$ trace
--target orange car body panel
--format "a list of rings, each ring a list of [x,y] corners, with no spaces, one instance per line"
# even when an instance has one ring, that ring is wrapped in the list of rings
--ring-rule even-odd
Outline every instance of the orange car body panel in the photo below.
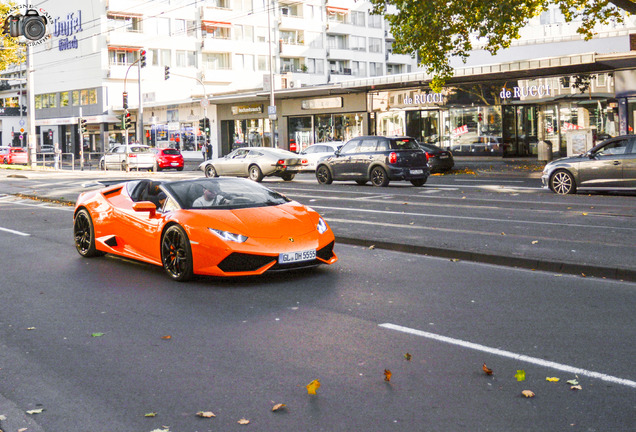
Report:
[[[161,266],[160,244],[163,230],[172,224],[177,224],[184,228],[189,238],[192,252],[194,274],[216,276],[242,276],[262,274],[276,264],[280,253],[322,249],[334,241],[334,234],[328,226],[325,233],[319,234],[316,228],[320,217],[318,213],[294,201],[275,206],[224,210],[180,210],[165,213],[146,211],[134,211],[134,203],[126,191],[125,185],[120,184],[104,189],[81,194],[76,204],[75,212],[84,207],[89,211],[94,224],[96,248],[101,251]],[[225,272],[217,266],[233,252],[263,256],[271,256],[271,261],[252,271]],[[222,240],[209,231],[208,227],[226,231],[240,233],[248,237],[247,241],[240,243]],[[334,264],[338,259],[335,253],[328,259],[317,258],[321,263]]]

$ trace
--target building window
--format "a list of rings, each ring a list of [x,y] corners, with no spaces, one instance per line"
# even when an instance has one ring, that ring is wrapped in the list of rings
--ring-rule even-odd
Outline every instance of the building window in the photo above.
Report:
[[[234,25],[234,40],[240,40],[252,42],[254,41],[254,33],[253,26],[241,25]]]
[[[399,64],[387,64],[387,75],[404,73],[403,72],[403,65]]]
[[[230,0],[209,0],[206,2],[208,6],[217,8],[226,9],[230,9]]]
[[[361,77],[365,77],[366,75],[366,62],[351,61],[351,67],[352,75],[354,76]]]
[[[369,38],[369,52],[376,53],[381,53],[382,45],[382,39],[378,38]]]
[[[74,106],[78,106],[80,103],[80,92],[76,90],[72,92],[72,105]]]
[[[254,56],[247,54],[235,54],[234,59],[233,68],[237,70],[241,70],[249,72],[254,71]]]
[[[34,100],[36,109],[41,109],[42,107],[42,95],[35,95]],[[4,106],[4,99],[0,100],[1,103],[0,106]]]
[[[376,76],[382,76],[383,74],[382,67],[382,63],[376,62],[370,62],[369,65],[369,76],[373,77]]]
[[[60,95],[60,107],[65,107],[69,106],[69,92],[67,91],[65,92],[61,92]]]
[[[141,24],[142,20],[141,17],[123,14],[111,13],[107,13],[107,26],[110,31],[119,31],[138,32],[142,32]]]
[[[327,5],[327,21],[329,22],[340,23],[346,23],[347,21],[347,13],[348,11],[342,9],[336,8],[331,8]]]
[[[134,51],[122,49],[113,48],[109,50],[109,64],[112,66],[124,66],[129,65],[133,63],[137,60],[138,56],[138,51]]]
[[[157,28],[157,33],[158,35],[162,35],[169,36],[170,34],[170,18],[166,18],[162,17],[160,18],[156,18]]]
[[[350,49],[356,51],[366,51],[366,39],[365,37],[357,36],[350,36]]]
[[[331,74],[344,75],[351,75],[351,69],[349,66],[349,60],[329,60],[330,72]]]
[[[177,50],[175,54],[176,67],[197,67],[197,63],[196,59],[197,59],[195,51],[191,51]]]
[[[350,17],[351,15],[351,24],[358,26],[364,27],[365,25],[365,12],[357,11],[352,11]]]
[[[324,74],[324,60],[322,59],[318,59],[310,58],[308,59],[307,60],[307,71],[310,73],[322,75]]]
[[[334,49],[347,49],[348,47],[347,39],[347,35],[328,35],[327,37],[328,47]]]
[[[287,58],[281,57],[281,73],[290,72],[303,72],[304,69],[300,59],[296,58]]]
[[[306,35],[306,40],[310,41],[309,42],[309,46],[312,48],[322,49],[323,47],[323,40],[322,33],[307,32]]]
[[[186,21],[183,19],[175,19],[174,22],[174,26],[173,35],[185,35],[186,33]]]
[[[258,71],[267,71],[269,70],[269,66],[268,56],[262,55],[258,55],[257,60],[258,64],[257,65]]]
[[[382,15],[376,15],[370,14],[369,17],[369,27],[372,28],[382,28],[382,22],[383,20]]]
[[[203,61],[205,69],[216,70],[227,70],[231,69],[231,61],[229,53],[208,53],[203,55]]]
[[[301,9],[298,4],[294,3],[295,4],[281,4],[280,9],[280,13],[282,16],[297,17],[302,17]]]

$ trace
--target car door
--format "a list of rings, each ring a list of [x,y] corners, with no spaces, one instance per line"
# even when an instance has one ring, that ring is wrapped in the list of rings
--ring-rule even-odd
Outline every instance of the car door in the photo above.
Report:
[[[343,146],[338,154],[334,155],[331,161],[330,166],[331,166],[334,179],[346,179],[355,178],[355,174],[353,172],[353,159],[356,155],[358,147],[360,143],[360,139],[353,139]]]
[[[104,163],[107,168],[120,168],[120,153],[117,152],[123,148],[123,146],[115,146],[107,152],[104,156]]]
[[[622,162],[623,170],[623,187],[636,188],[636,137],[630,137],[631,147],[628,147],[628,151],[625,156]]]
[[[245,148],[241,148],[236,150],[228,156],[228,159],[223,162],[223,170],[225,175],[242,176],[247,175],[243,172],[245,171],[244,166],[246,162],[245,158],[250,150]]]
[[[580,163],[579,168],[579,179],[581,187],[621,187],[623,180],[623,164],[628,160],[630,155],[627,153],[628,147],[631,147],[631,140],[625,137],[621,137],[610,141],[603,146],[588,154],[588,158],[583,159]]]
[[[368,178],[369,169],[373,162],[377,160],[379,155],[377,151],[378,142],[382,141],[383,138],[373,137],[362,138],[360,144],[357,149],[357,153],[352,157],[353,173],[358,178]]]

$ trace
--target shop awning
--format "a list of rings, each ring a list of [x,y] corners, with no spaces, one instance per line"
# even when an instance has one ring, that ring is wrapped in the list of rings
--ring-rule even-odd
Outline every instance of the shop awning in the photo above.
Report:
[[[108,46],[108,50],[111,51],[120,51],[133,52],[137,52],[143,49],[142,47],[121,46],[120,46]]]
[[[349,13],[349,9],[340,7],[331,6],[327,6],[327,12],[332,13],[346,14]]]
[[[206,28],[231,28],[232,26],[233,25],[229,22],[211,21],[202,20],[202,26]]]
[[[143,16],[142,14],[138,13],[126,12],[122,12],[110,11],[107,13],[107,17],[112,18],[110,17],[115,18],[115,17],[120,18],[139,18]]]

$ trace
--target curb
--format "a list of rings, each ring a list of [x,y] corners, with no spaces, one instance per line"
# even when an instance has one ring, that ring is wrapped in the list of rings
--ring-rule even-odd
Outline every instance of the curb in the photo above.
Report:
[[[371,247],[393,251],[444,258],[461,260],[479,263],[490,264],[506,267],[513,267],[555,273],[562,273],[584,277],[592,277],[618,280],[619,281],[636,282],[636,270],[618,267],[612,268],[591,265],[549,261],[540,259],[495,255],[483,253],[415,245],[410,245],[380,241],[376,242],[369,240],[337,236],[335,242],[355,246]]]

